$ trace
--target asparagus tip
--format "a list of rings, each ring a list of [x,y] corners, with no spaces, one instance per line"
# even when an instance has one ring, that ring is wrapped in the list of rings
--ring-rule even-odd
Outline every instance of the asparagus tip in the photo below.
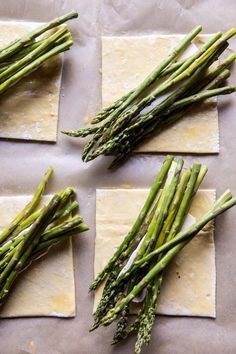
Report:
[[[94,323],[90,329],[89,328],[89,332],[91,332],[98,328],[99,326],[99,324],[98,323]]]

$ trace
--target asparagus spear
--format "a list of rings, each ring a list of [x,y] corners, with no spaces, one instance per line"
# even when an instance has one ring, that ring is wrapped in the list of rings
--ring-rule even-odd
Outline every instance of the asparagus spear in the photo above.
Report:
[[[163,244],[167,238],[169,234],[169,233],[177,212],[181,203],[187,184],[191,175],[191,170],[189,169],[185,171],[184,171],[182,175],[176,192],[172,203],[168,212],[168,215],[165,221],[165,223],[160,233],[158,238],[157,243],[158,246]]]
[[[39,184],[33,197],[31,201],[26,206],[16,217],[12,222],[7,229],[2,232],[0,236],[0,243],[2,243],[13,231],[18,225],[19,223],[28,217],[37,206],[39,203],[48,181],[53,172],[53,170],[50,166],[47,171],[45,175]]]
[[[83,222],[81,222],[77,227],[73,227],[71,230],[67,231],[63,231],[62,233],[59,228],[57,232],[58,233],[54,232],[54,237],[52,238],[48,237],[47,241],[42,238],[42,239],[39,243],[35,249],[33,253],[33,257],[34,257],[42,252],[43,251],[44,253],[46,249],[47,250],[52,246],[53,246],[58,243],[69,238],[70,237],[75,235],[89,230],[88,225]]]
[[[121,98],[116,101],[109,106],[102,109],[103,110],[99,113],[92,119],[91,124],[96,124],[105,119],[117,108],[126,100],[127,100],[130,95],[134,93],[134,90],[132,90],[127,94],[126,94]]]
[[[199,173],[200,173],[201,165],[199,164],[194,164],[191,171],[191,175],[184,194],[183,198],[181,202],[176,216],[173,224],[168,235],[167,240],[168,241],[175,237],[176,235],[180,230],[181,229],[191,205],[191,201],[195,193],[194,192],[196,189],[196,185]],[[157,248],[159,246],[158,242],[157,244]]]
[[[151,334],[152,328],[154,324],[155,318],[155,312],[157,304],[157,300],[159,295],[162,281],[162,277],[163,276],[155,278],[153,283],[150,287],[151,290],[149,296],[146,297],[145,309],[142,315],[140,320],[140,324],[137,336],[137,340],[135,344],[135,353],[138,354],[140,353],[143,345],[144,344],[148,345],[151,338]]]

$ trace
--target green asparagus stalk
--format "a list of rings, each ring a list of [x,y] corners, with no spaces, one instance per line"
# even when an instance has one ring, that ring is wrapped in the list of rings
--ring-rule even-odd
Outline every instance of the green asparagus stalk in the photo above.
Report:
[[[181,229],[186,216],[189,210],[191,205],[191,201],[193,197],[198,177],[199,174],[201,169],[201,165],[199,164],[194,164],[192,168],[191,175],[184,194],[183,198],[181,202],[176,216],[173,224],[170,230],[169,234],[167,238],[167,241],[173,239],[180,230]],[[159,244],[157,242],[157,248]]]
[[[130,95],[134,93],[134,90],[133,90],[126,94],[121,98],[116,101],[109,106],[102,109],[103,110],[99,113],[92,119],[91,124],[96,124],[105,119],[117,108],[126,100],[127,100]]]
[[[155,318],[155,312],[157,304],[158,297],[160,292],[162,280],[162,276],[158,277],[155,278],[153,284],[151,284],[149,293],[146,297],[146,304],[144,311],[140,320],[140,323],[138,332],[137,336],[137,340],[135,344],[135,353],[138,354],[140,353],[143,345],[144,344],[148,345],[150,341],[151,337],[151,332],[154,324]]]
[[[1,259],[0,262],[0,269],[1,271],[7,266],[11,259],[13,255],[16,251],[17,247],[14,248],[6,253],[4,256],[5,257]]]
[[[88,127],[90,128],[86,128],[75,130],[71,130],[69,131],[65,130],[61,131],[62,133],[72,137],[85,137],[91,134],[93,134],[97,132],[99,128],[97,127]]]
[[[78,227],[83,221],[81,216],[79,215],[77,215],[72,218],[68,220],[67,220],[60,224],[51,228],[50,228],[43,233],[40,240],[45,241],[46,241],[54,237],[58,237],[62,234],[67,232],[72,229]]]
[[[20,222],[27,218],[38,205],[40,201],[45,188],[48,181],[53,172],[53,168],[48,168],[48,169],[45,175],[39,184],[33,197],[30,203],[29,202],[26,206],[16,217],[6,230],[3,231],[0,236],[0,243],[2,243],[13,231],[18,225]]]
[[[49,247],[53,246],[58,243],[62,241],[66,240],[70,237],[75,235],[79,233],[85,232],[89,230],[88,225],[83,222],[81,223],[79,223],[77,227],[73,227],[71,230],[62,232],[59,228],[57,232],[58,233],[54,232],[54,237],[48,237],[45,241],[42,234],[42,239],[34,250],[33,255],[37,255],[43,251],[48,250]]]
[[[188,182],[191,175],[191,171],[189,170],[185,170],[182,175],[176,192],[172,203],[169,210],[168,215],[165,221],[165,223],[161,231],[157,241],[157,246],[159,246],[163,244],[169,235],[170,229],[175,218],[176,214],[178,210]]]
[[[182,108],[190,104],[189,103],[191,100],[191,104],[194,103],[213,97],[220,95],[225,95],[230,94],[236,91],[236,86],[226,86],[224,87],[218,88],[210,90],[206,90],[194,95],[188,97],[178,101],[179,102],[174,103],[170,110],[166,112],[168,114],[177,109]]]

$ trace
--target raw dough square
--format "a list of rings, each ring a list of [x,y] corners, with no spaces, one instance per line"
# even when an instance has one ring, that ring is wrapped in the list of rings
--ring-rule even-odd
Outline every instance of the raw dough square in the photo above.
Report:
[[[105,107],[141,83],[147,75],[169,54],[171,50],[181,39],[182,35],[147,35],[143,36],[102,37],[102,102]],[[137,152],[165,152],[188,153],[219,153],[219,138],[218,119],[217,104],[216,99],[211,99],[190,110],[179,121],[175,123],[145,142],[137,148]],[[200,36],[196,41],[200,41],[207,40],[209,36]]]
[[[190,242],[173,261],[168,268],[165,275],[162,287],[157,313],[161,314],[185,316],[196,316],[215,317],[215,285],[216,281],[214,236],[213,225],[212,223]],[[95,276],[100,272],[113,254],[115,249],[121,242],[130,229],[140,210],[143,205],[149,191],[145,189],[98,189],[96,192],[96,232],[95,255],[94,268]],[[196,219],[203,215],[215,201],[215,190],[199,190],[195,197],[190,212]],[[94,309],[96,308],[102,293],[102,288],[101,286],[95,294]]]
[[[62,317],[74,317],[76,312],[75,299],[75,287],[74,280],[73,259],[72,240],[70,239],[48,251],[47,255],[33,262],[32,265],[19,276],[9,297],[3,306],[0,312],[0,317],[16,317],[39,316]],[[32,199],[28,196],[0,196],[0,203],[1,216],[0,221],[0,230],[2,231],[22,208]],[[43,197],[44,202],[49,200],[50,196]]]
[[[62,71],[62,55],[48,60],[41,67],[8,90],[4,94],[0,95],[0,138],[5,138],[56,142],[57,138],[58,111],[59,107],[59,99]],[[13,40],[22,36],[29,31],[40,25],[40,23],[0,21],[0,48]]]

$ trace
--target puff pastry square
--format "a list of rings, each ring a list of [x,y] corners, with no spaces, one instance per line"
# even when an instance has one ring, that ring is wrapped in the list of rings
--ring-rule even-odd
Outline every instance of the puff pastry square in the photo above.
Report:
[[[160,297],[158,302],[157,313],[161,314],[185,316],[198,316],[215,317],[216,313],[215,306],[215,291],[216,281],[214,237],[213,224],[210,224],[205,231],[200,232],[180,253],[169,266],[166,272],[163,283]],[[98,189],[96,195],[96,234],[95,253],[94,270],[95,276],[100,272],[113,254],[115,249],[121,242],[123,238],[127,233],[135,220],[148,194],[148,190],[140,189]],[[195,197],[189,213],[197,219],[206,212],[215,200],[215,190],[199,190]],[[95,293],[94,308],[95,310],[102,294],[102,287]],[[138,308],[133,308],[134,314]]]
[[[60,88],[62,72],[62,56],[58,56],[50,59],[34,72],[20,81],[15,85],[0,96],[0,138],[4,138],[30,140],[56,142],[57,136],[58,113]],[[8,43],[22,36],[31,30],[40,25],[39,23],[25,22],[20,22],[0,21],[0,48]]]
[[[49,250],[47,255],[33,262],[29,268],[25,270],[17,280],[12,291],[0,312],[0,317],[16,317],[39,316],[66,317],[74,317],[76,312],[75,299],[75,286],[74,281],[73,258],[72,242],[70,239]],[[14,217],[26,204],[31,198],[28,196],[0,196],[0,230],[4,230]],[[44,196],[42,202],[48,201],[50,196]]]
[[[171,50],[181,39],[181,35],[147,35],[143,36],[102,37],[102,103],[105,107],[140,84],[143,80],[156,66],[163,59],[169,54]],[[179,120],[161,132],[153,136],[138,147],[136,151],[142,153],[148,152],[155,153],[164,152],[187,153],[219,153],[219,134],[217,104],[216,99],[209,99],[193,109],[191,109]],[[209,35],[198,37],[195,43],[203,42],[208,39]]]

